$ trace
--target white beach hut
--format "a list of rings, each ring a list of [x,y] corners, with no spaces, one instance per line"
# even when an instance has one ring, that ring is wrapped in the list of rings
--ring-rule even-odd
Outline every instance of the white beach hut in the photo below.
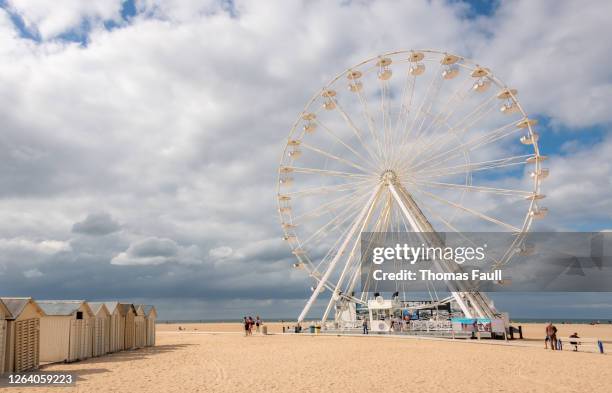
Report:
[[[5,328],[3,333],[0,334],[4,336],[3,343],[4,350],[0,354],[4,358],[0,362],[1,367],[0,372],[20,372],[37,369],[40,361],[40,330],[39,332],[40,319],[45,314],[32,298],[16,298],[2,297],[0,299],[3,305],[4,320],[0,324]]]
[[[110,318],[109,335],[110,338],[109,343],[109,352],[115,352],[123,350],[124,346],[125,328],[125,322],[118,302],[105,302],[105,305],[110,314]]]
[[[119,303],[118,307],[120,311],[124,328],[124,338],[123,345],[122,349],[127,350],[135,348],[135,321],[136,311],[133,304],[129,303]]]
[[[136,311],[135,320],[134,325],[135,323],[135,348],[141,348],[145,347],[146,343],[146,320],[145,316],[144,305],[140,304],[138,305],[134,305]]]
[[[46,300],[37,302],[46,315],[41,320],[40,328],[41,346],[41,362],[69,362],[86,359],[92,356],[93,350],[94,315],[88,304],[82,300]]]
[[[156,330],[156,326],[157,312],[155,307],[151,305],[144,305],[145,318],[146,324],[146,341],[145,346],[154,346],[155,344]]]
[[[103,302],[88,302],[89,305],[94,315],[94,324],[93,335],[92,352],[94,357],[101,356],[110,352],[110,341],[111,315]]]

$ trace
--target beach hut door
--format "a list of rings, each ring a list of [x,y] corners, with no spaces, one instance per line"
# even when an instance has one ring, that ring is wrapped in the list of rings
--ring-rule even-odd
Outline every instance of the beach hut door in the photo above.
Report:
[[[38,368],[39,361],[39,319],[34,318],[16,322],[15,358],[15,372],[21,372]]]

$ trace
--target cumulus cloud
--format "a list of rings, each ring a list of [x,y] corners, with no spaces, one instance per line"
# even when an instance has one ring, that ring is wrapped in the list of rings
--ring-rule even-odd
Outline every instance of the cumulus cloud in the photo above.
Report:
[[[119,254],[111,260],[111,264],[116,265],[158,265],[171,262],[189,264],[199,263],[199,251],[198,247],[193,245],[186,247],[179,246],[176,242],[170,239],[152,237],[136,241],[130,245],[126,251]]]
[[[121,8],[123,0],[90,0],[86,1],[76,0],[57,0],[48,2],[33,0],[8,0],[7,2],[10,8],[22,17],[27,27],[36,32],[44,39],[49,39],[74,28],[78,28],[86,21],[93,24],[104,21],[111,20],[119,20]]]
[[[216,259],[221,259],[229,257],[233,253],[233,249],[230,247],[224,246],[220,246],[222,247],[217,247],[210,250],[209,251],[209,256]]]
[[[113,220],[110,214],[106,213],[94,213],[88,215],[83,221],[77,222],[72,226],[72,232],[75,233],[97,236],[102,236],[119,231],[121,228],[120,224]]]

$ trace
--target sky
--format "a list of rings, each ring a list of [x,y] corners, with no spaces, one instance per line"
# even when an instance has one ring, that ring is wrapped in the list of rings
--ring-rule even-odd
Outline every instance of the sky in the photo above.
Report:
[[[157,304],[161,319],[229,319],[248,313],[276,318],[296,316],[309,294],[310,283],[305,274],[290,268],[294,258],[282,240],[276,209],[276,172],[287,135],[296,117],[312,94],[336,73],[361,60],[396,49],[433,48],[458,53],[487,65],[520,92],[520,99],[527,112],[540,119],[541,151],[549,157],[550,177],[543,186],[550,214],[543,228],[571,231],[598,231],[612,228],[612,136],[610,132],[612,93],[611,42],[612,27],[606,19],[612,14],[612,2],[593,0],[587,8],[577,1],[323,1],[67,0],[0,0],[0,294],[49,298],[121,299]],[[494,294],[497,307],[519,317],[573,317],[612,319],[612,294]]]

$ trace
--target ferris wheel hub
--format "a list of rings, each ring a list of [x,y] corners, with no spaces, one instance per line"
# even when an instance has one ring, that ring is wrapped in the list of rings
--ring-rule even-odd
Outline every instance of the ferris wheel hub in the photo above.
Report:
[[[382,173],[380,178],[383,183],[388,184],[392,184],[396,183],[398,178],[396,172],[391,169],[387,169],[382,172]]]

